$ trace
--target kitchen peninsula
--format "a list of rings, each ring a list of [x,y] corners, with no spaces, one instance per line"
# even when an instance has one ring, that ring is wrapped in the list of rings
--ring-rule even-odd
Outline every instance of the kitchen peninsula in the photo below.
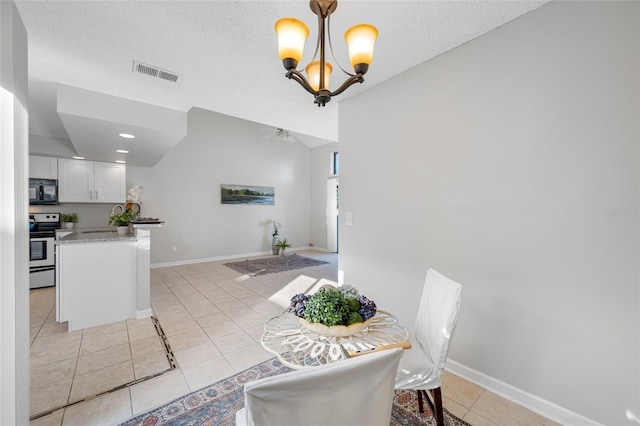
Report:
[[[150,303],[150,247],[151,229],[162,227],[162,222],[158,221],[154,223],[140,223],[132,225],[133,234],[121,235],[114,231],[99,229],[76,230],[56,240],[56,321],[61,322],[68,321],[68,332],[132,318],[144,318],[152,315]]]

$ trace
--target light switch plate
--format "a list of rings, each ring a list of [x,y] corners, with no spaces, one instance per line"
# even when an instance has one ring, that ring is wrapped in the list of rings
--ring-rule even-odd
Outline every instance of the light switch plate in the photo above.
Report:
[[[351,226],[352,224],[352,212],[346,212],[346,224],[347,226]]]

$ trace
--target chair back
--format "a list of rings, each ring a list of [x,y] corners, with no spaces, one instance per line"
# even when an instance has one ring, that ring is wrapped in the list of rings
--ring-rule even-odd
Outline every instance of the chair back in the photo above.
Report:
[[[274,426],[289,425],[347,425],[352,426],[363,425],[389,425],[393,401],[395,378],[402,349],[395,348],[356,357],[326,365],[299,370],[246,383],[245,388],[245,408],[244,419],[248,425]]]
[[[462,286],[433,269],[428,269],[420,301],[414,332],[415,338],[430,356],[434,365],[438,370],[442,370],[446,361],[450,343],[456,326],[461,302]]]

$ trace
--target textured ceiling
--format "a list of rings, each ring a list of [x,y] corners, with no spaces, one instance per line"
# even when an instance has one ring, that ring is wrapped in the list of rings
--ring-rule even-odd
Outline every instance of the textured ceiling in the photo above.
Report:
[[[331,21],[335,53],[344,68],[349,65],[343,35],[350,25],[365,22],[378,26],[379,35],[372,64],[363,84],[354,86],[322,108],[315,107],[312,97],[297,84],[284,78],[285,71],[278,58],[274,22],[285,15],[305,20],[311,31],[302,62],[305,66],[313,54],[317,23],[306,1],[33,1],[15,1],[29,36],[30,133],[65,138],[69,136],[56,111],[56,83],[62,84],[186,112],[193,106],[292,131],[296,138],[309,146],[338,140],[338,106],[339,102],[480,35],[542,5],[546,1],[341,1]],[[135,60],[180,74],[182,78],[178,84],[132,72],[132,64]],[[333,89],[344,80],[335,66],[331,80]],[[72,141],[77,149],[88,141]]]

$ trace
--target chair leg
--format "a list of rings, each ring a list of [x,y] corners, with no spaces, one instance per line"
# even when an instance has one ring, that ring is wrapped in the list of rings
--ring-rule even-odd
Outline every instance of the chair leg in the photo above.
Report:
[[[424,401],[426,398],[426,401],[430,408],[432,413],[435,413],[435,408],[433,403],[426,390],[417,390],[418,402],[419,407],[419,411],[422,415],[424,412]]]
[[[418,403],[419,407],[419,412],[420,414],[424,413],[423,397],[422,392],[421,390],[417,390]]]
[[[433,397],[435,406],[434,414],[436,421],[437,426],[444,426],[444,420],[442,400],[441,388],[439,387],[432,390]]]

